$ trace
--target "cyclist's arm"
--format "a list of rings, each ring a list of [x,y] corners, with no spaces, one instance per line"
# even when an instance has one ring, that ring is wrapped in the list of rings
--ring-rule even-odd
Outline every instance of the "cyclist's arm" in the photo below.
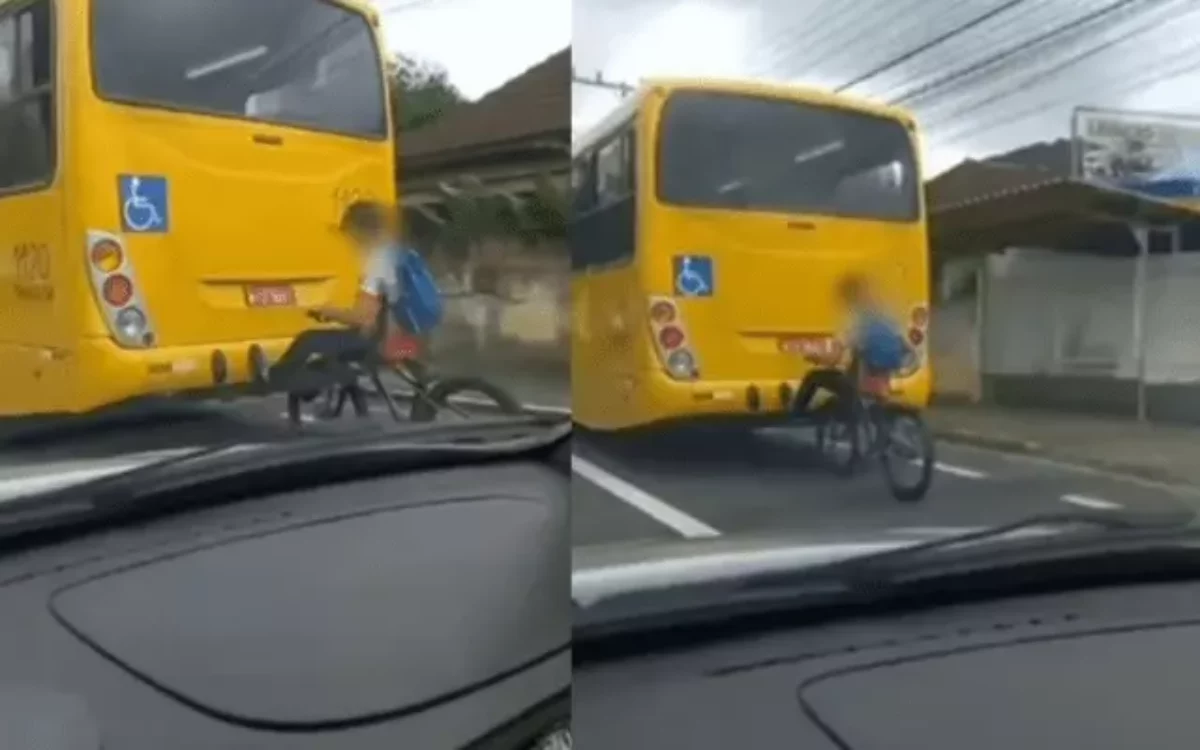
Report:
[[[359,287],[353,308],[321,308],[320,313],[328,320],[348,326],[359,328],[368,333],[374,326],[391,277],[395,274],[393,262],[389,254],[381,250],[373,252],[366,263],[362,282]]]

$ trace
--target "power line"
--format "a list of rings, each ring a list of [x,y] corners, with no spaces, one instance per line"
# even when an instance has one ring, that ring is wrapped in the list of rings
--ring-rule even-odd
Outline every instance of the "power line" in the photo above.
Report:
[[[835,93],[841,93],[890,70],[944,43],[949,40],[983,24],[1000,15],[1027,2],[1027,0],[1008,0],[1008,1],[932,39],[897,56],[842,85],[834,89]]]
[[[822,61],[827,59],[830,51],[845,47],[843,30],[849,30],[853,36],[861,36],[866,19],[863,14],[853,10],[832,15],[828,18],[822,18],[820,12],[831,6],[821,3],[814,3],[808,6],[809,11],[797,15],[796,21],[779,29],[759,45],[760,53],[758,57],[765,60],[747,71],[747,77],[754,78],[775,76],[784,62],[791,60],[796,64],[788,67],[789,72],[805,69],[810,61]],[[884,21],[870,27],[889,28],[891,19],[906,15],[911,16],[911,8],[926,6],[929,0],[911,0],[907,6],[897,1],[888,8],[892,14],[884,16]],[[802,29],[816,29],[820,32],[810,37],[796,33]],[[798,56],[792,53],[798,49],[808,54]]]
[[[1114,38],[1084,50],[1050,67],[1027,77],[1010,87],[1000,92],[960,107],[949,115],[936,121],[943,124],[974,114],[983,108],[1016,94],[1027,90],[1036,84],[1051,78],[1084,60],[1108,50],[1161,25],[1165,22],[1161,20],[1132,29]],[[927,131],[939,125],[925,125]]]
[[[982,70],[1015,57],[1021,53],[1045,43],[1073,30],[1079,29],[1131,5],[1146,0],[1119,0],[1072,21],[1062,24],[1023,42],[1009,47],[970,65],[950,73],[889,100],[889,104],[895,106],[901,105],[912,106],[911,102],[928,97],[931,93],[947,87]],[[1159,2],[1172,2],[1175,0],[1155,0]]]
[[[1196,44],[1171,57],[1172,60],[1187,59],[1183,64],[1175,66],[1151,76],[1145,76],[1114,88],[1107,86],[1099,90],[1111,93],[1142,89],[1182,77],[1200,70],[1200,59],[1196,59],[1196,53],[1200,53],[1200,44]],[[971,137],[1022,121],[1036,115],[1043,114],[1052,106],[1069,104],[1059,100],[1047,102],[1044,101],[1003,118],[992,122],[983,128],[959,127],[946,137],[931,139],[936,145],[941,146],[960,142]]]

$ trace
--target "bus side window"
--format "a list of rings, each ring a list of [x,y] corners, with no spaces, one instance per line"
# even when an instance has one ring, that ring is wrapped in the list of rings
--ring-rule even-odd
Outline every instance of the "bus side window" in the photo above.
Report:
[[[596,185],[594,175],[595,160],[594,155],[589,153],[576,158],[572,165],[572,209],[575,214],[583,214],[593,209],[596,201]]]
[[[629,195],[629,177],[626,139],[622,135],[612,139],[598,151],[596,159],[597,163],[597,191],[599,202],[602,206],[621,200]]]
[[[574,176],[577,182],[572,223],[571,244],[573,268],[577,270],[618,266],[630,260],[635,255],[635,202],[633,198],[634,183],[631,157],[632,131],[628,126],[613,132],[593,153],[576,163],[579,167]]]
[[[12,14],[0,17],[0,191],[41,185],[49,182],[54,175],[56,155],[52,65],[53,48],[50,0],[41,0]]]
[[[588,267],[586,247],[587,228],[583,220],[595,207],[596,199],[595,164],[594,153],[589,152],[579,155],[572,163],[572,202],[569,235],[570,256],[573,271],[584,269]]]

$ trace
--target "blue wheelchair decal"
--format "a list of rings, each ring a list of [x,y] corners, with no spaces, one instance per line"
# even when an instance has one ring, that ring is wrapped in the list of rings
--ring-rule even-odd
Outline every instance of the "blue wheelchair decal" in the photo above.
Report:
[[[170,225],[168,180],[164,177],[154,176],[121,175],[119,179],[119,192],[123,231],[130,233],[167,233]]]
[[[675,291],[676,295],[686,297],[711,297],[714,292],[714,268],[713,259],[708,256],[689,256],[676,256],[673,260],[673,270]]]

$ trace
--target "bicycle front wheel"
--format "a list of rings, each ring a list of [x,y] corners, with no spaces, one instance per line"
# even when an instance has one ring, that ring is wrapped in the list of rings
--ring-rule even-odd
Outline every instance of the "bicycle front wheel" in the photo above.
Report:
[[[902,502],[917,502],[925,497],[932,483],[935,464],[935,454],[934,441],[926,423],[918,413],[909,410],[887,409],[879,418],[880,459],[889,488],[894,498]]]
[[[464,419],[474,413],[483,413],[516,415],[524,413],[522,405],[514,396],[502,388],[484,379],[472,377],[449,377],[435,381],[423,394],[417,394],[412,401],[410,417],[415,422],[427,422],[435,420],[440,413],[447,412]]]
[[[867,433],[865,429],[865,416],[860,404],[848,410],[835,406],[826,407],[816,423],[816,447],[821,458],[838,476],[850,476],[856,473],[861,464],[867,444]]]

